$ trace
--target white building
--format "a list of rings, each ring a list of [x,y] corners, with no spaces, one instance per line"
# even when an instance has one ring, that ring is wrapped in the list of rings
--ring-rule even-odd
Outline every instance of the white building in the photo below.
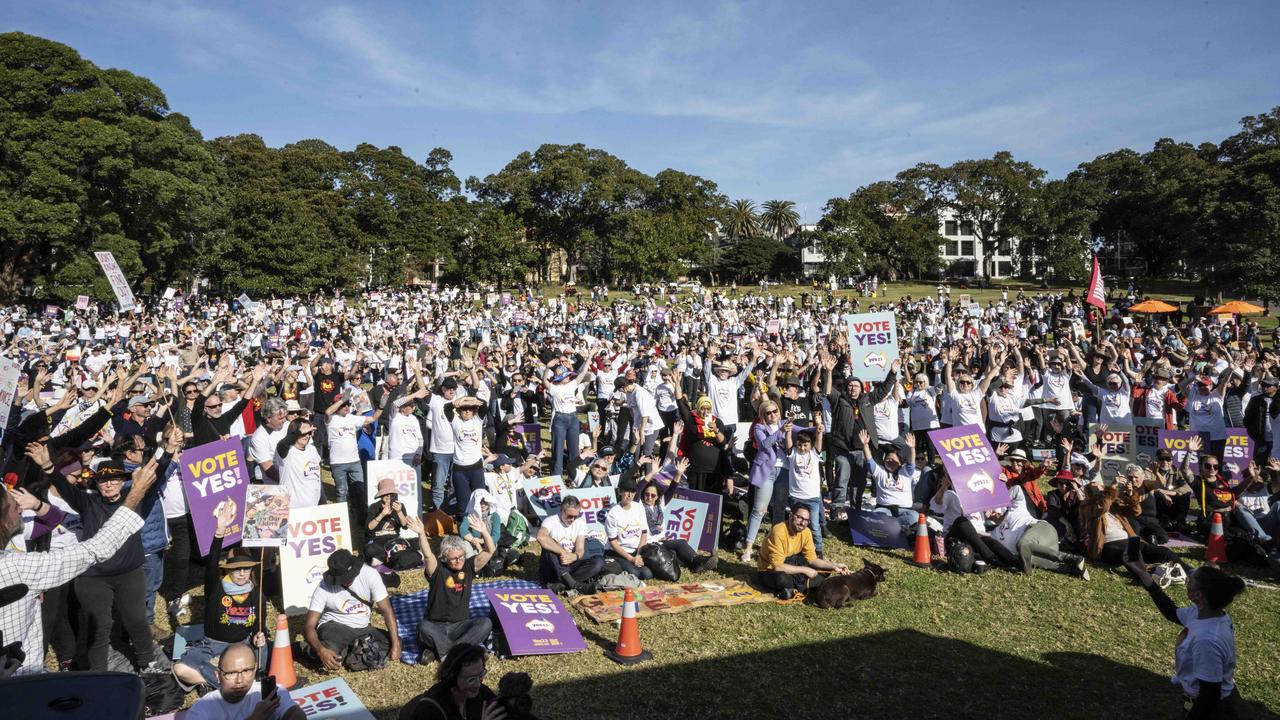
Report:
[[[998,246],[995,255],[983,262],[981,242],[975,235],[972,222],[958,220],[955,211],[945,208],[940,214],[939,233],[943,241],[939,247],[939,256],[942,263],[942,271],[945,276],[964,278],[988,277],[993,278],[1007,278],[1015,273],[1013,254],[1018,240],[1005,241]],[[826,256],[813,244],[800,248],[801,266],[806,277],[811,277],[820,273]],[[817,230],[817,225],[802,225],[800,231]]]

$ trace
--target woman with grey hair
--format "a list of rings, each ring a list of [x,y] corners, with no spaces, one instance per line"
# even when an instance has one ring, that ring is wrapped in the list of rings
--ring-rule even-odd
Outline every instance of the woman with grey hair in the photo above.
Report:
[[[417,629],[417,636],[424,653],[431,653],[438,659],[443,659],[454,645],[463,643],[484,644],[492,631],[492,624],[487,616],[470,618],[469,608],[472,589],[476,575],[489,561],[496,549],[495,543],[487,527],[476,517],[469,518],[471,526],[482,534],[483,547],[471,560],[466,557],[466,542],[457,535],[445,535],[441,540],[439,562],[432,551],[423,525],[417,517],[408,517],[405,524],[419,536],[419,545],[425,564],[424,572],[429,588],[426,611]]]

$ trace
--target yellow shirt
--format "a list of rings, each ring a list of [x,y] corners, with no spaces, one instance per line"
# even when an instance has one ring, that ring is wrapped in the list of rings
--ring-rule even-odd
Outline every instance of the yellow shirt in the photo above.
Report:
[[[784,563],[788,557],[801,553],[806,561],[812,563],[817,557],[816,550],[810,529],[806,527],[797,533],[792,533],[787,523],[783,522],[773,526],[761,547],[758,556],[758,569],[762,571],[773,570],[780,564]]]

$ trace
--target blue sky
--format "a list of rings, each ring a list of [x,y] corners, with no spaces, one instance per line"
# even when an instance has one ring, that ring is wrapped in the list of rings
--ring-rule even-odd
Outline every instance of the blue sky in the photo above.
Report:
[[[1099,154],[1125,146],[1145,151],[1161,136],[1194,142],[1217,141],[1236,131],[1239,118],[1280,106],[1280,2],[779,2],[775,3],[653,2],[262,3],[171,0],[87,3],[47,0],[4,4],[0,25],[64,42],[100,66],[125,68],[154,80],[207,137],[254,131],[276,146],[315,136],[346,150],[361,142],[399,146],[420,162],[435,145],[450,149],[459,176],[495,173],[519,152],[546,143],[581,143],[605,149],[648,174],[670,167],[712,179],[732,198],[796,200],[806,222],[816,221],[826,200],[925,160],[945,164],[1006,149],[1058,177]]]

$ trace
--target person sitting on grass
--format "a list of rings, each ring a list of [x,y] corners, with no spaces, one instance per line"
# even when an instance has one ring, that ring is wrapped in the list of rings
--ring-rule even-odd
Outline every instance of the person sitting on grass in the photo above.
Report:
[[[843,564],[830,562],[818,557],[810,530],[811,516],[810,505],[803,503],[793,505],[786,521],[773,526],[759,550],[757,565],[762,586],[777,593],[779,599],[791,600],[797,591],[811,592],[821,585],[822,580],[819,571],[830,571],[849,575],[849,568]]]
[[[640,548],[649,542],[648,527],[644,509],[634,501],[637,487],[633,471],[624,475],[617,486],[618,500],[607,512],[604,523],[609,546],[605,556],[617,560],[623,571],[643,580],[649,580],[654,577],[653,572],[645,565],[640,553]]]
[[[428,584],[427,608],[417,630],[417,637],[424,653],[442,660],[456,644],[465,643],[483,644],[492,632],[492,624],[487,616],[470,618],[469,605],[475,578],[490,560],[496,548],[488,527],[477,516],[469,516],[470,525],[482,535],[482,547],[473,558],[468,559],[466,554],[467,542],[457,535],[446,535],[440,540],[441,563],[432,551],[423,526],[417,518],[409,518],[409,528],[418,534],[420,548],[425,564],[424,574]]]
[[[454,646],[438,667],[436,683],[426,691],[410,700],[399,712],[398,720],[534,720],[526,709],[518,715],[509,712],[511,700],[496,694],[483,683],[486,675],[486,651],[478,645],[461,643]],[[499,691],[503,690],[511,677],[523,676],[525,683],[523,699],[528,700],[529,677],[521,673],[507,673],[499,683]]]
[[[585,557],[586,525],[581,516],[581,503],[576,497],[569,495],[562,499],[558,513],[545,519],[539,529],[536,539],[541,549],[539,569],[539,579],[556,593],[571,590],[589,594],[594,591],[593,581],[603,568],[603,558],[598,556]]]
[[[1070,575],[1085,580],[1089,579],[1084,557],[1060,551],[1057,531],[1045,520],[1038,520],[1030,514],[1021,486],[1009,487],[1010,504],[1004,511],[996,511],[987,515],[996,525],[989,534],[1008,551],[1018,556],[1017,569],[1030,576],[1033,566]]]
[[[394,662],[400,659],[401,647],[396,624],[384,582],[374,568],[365,564],[348,550],[340,548],[329,556],[325,572],[310,601],[304,627],[307,654],[320,662],[325,670],[336,671],[345,666],[349,670],[371,669],[385,663],[388,657]],[[374,606],[378,609],[386,625],[385,631],[372,626],[370,620]],[[389,647],[389,653],[380,653],[383,642]],[[421,525],[416,531],[422,533]]]
[[[1137,499],[1129,490],[1128,479],[1117,478],[1117,484],[1103,488],[1091,483],[1087,489],[1081,507],[1081,514],[1086,526],[1086,542],[1089,558],[1110,566],[1119,566],[1123,561],[1126,548],[1131,538],[1137,538],[1146,558],[1161,563],[1173,562],[1183,564],[1179,557],[1167,548],[1149,543],[1140,539],[1132,521],[1141,513]],[[1184,569],[1191,570],[1184,563]]]
[[[701,557],[688,542],[682,539],[666,537],[665,514],[665,506],[674,495],[689,465],[688,458],[682,458],[675,463],[675,476],[669,483],[664,494],[658,483],[647,477],[640,492],[642,510],[644,510],[650,544],[657,544],[674,553],[681,564],[695,572],[714,571],[718,566],[718,559],[713,553]]]
[[[916,453],[915,434],[907,433],[901,447],[897,442],[885,444],[881,463],[877,463],[870,453],[865,457],[866,474],[872,485],[875,502],[874,512],[894,516],[903,528],[904,533],[913,534],[918,521],[918,513],[923,510],[923,504],[917,503],[914,498],[915,487],[921,476],[915,465]],[[868,431],[862,430],[859,434],[864,446],[869,446],[870,438]]]
[[[200,697],[185,713],[185,717],[192,720],[304,720],[305,715],[302,709],[294,702],[286,688],[277,686],[273,695],[263,699],[261,685],[255,679],[259,667],[255,651],[243,644],[232,644],[226,646],[217,659],[216,684],[218,688]]]
[[[458,534],[467,544],[467,557],[475,557],[483,549],[483,534],[480,527],[473,524],[477,518],[488,530],[490,538],[494,540],[496,547],[488,563],[481,567],[477,565],[479,577],[492,577],[500,575],[506,568],[520,561],[520,552],[509,545],[498,545],[503,535],[503,516],[494,509],[494,497],[486,488],[473,491],[463,520],[459,528]]]

